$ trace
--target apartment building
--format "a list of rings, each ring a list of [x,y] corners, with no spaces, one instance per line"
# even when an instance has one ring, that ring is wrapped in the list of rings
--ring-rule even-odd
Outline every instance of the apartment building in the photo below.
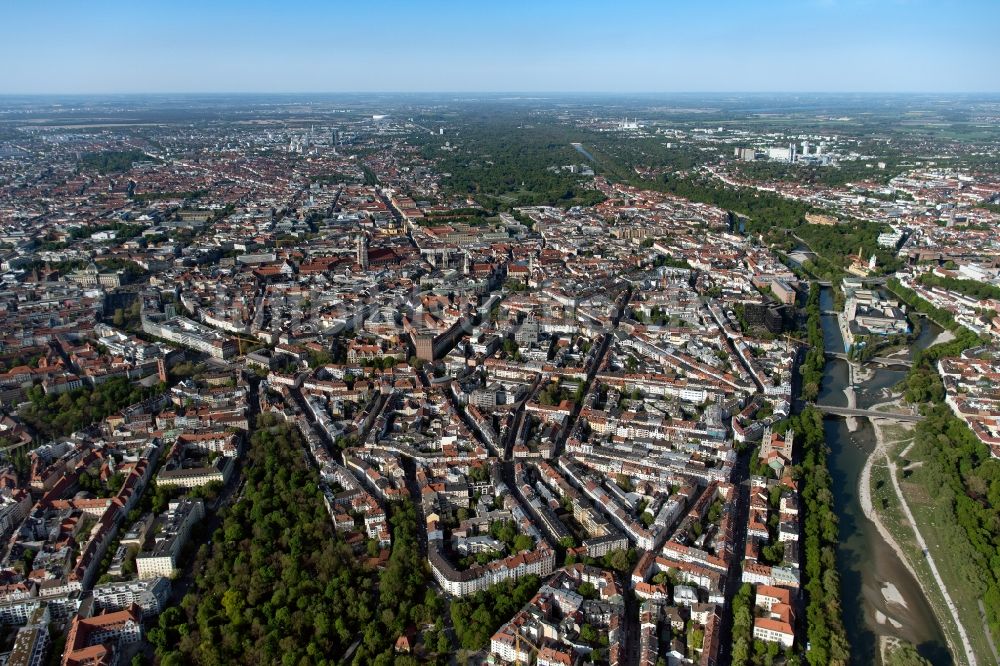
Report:
[[[195,524],[204,518],[204,506],[201,500],[184,499],[170,502],[168,509],[160,518],[161,529],[151,550],[142,552],[136,557],[137,574],[140,579],[150,579],[158,577],[168,577],[173,574],[179,556],[190,535],[191,530]]]

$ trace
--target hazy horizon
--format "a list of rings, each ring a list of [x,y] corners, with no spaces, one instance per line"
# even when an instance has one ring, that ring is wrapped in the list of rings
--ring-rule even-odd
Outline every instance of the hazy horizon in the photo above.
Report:
[[[613,97],[632,96],[864,96],[969,96],[1000,97],[1000,91],[978,90],[947,91],[937,90],[872,90],[868,91],[850,90],[706,90],[702,91],[686,90],[504,90],[409,90],[382,90],[207,90],[200,91],[186,90],[104,91],[73,92],[53,91],[25,92],[0,92],[0,98],[23,97],[120,97],[167,96],[359,96],[367,95],[383,96],[410,96],[459,95],[508,96],[536,99],[540,96],[562,97],[583,96]]]
[[[649,94],[762,93],[1000,93],[1000,43],[993,32],[1000,16],[1000,3],[983,0],[943,3],[926,0],[780,0],[758,4],[721,0],[710,7],[685,0],[671,4],[645,1],[606,6],[593,1],[473,5],[451,2],[374,2],[361,5],[335,5],[314,0],[296,0],[278,5],[257,0],[198,3],[187,0],[149,7],[113,0],[92,5],[43,0],[6,6],[1,14],[10,29],[0,49],[0,58],[18,65],[0,73],[0,95],[267,93],[273,94],[426,93],[484,94],[489,92]]]

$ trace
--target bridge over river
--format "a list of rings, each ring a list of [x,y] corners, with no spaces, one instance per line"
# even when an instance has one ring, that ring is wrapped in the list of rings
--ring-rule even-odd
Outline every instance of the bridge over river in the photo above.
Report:
[[[867,363],[874,363],[888,366],[895,365],[899,366],[912,367],[912,361],[907,359],[892,357],[873,357],[864,361]],[[846,353],[840,352],[826,351],[824,355],[828,358],[834,358],[848,361],[852,360]]]
[[[915,423],[921,421],[924,417],[918,413],[889,412],[867,409],[863,409],[825,405],[816,403],[815,405],[822,413],[832,416],[876,418],[907,423]]]

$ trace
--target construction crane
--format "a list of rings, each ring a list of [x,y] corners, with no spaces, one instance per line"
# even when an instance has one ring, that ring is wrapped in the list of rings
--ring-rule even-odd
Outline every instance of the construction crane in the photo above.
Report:
[[[244,353],[244,343],[250,343],[250,345],[258,345],[262,344],[259,340],[255,339],[250,339],[244,338],[234,335],[230,336],[237,341],[238,347],[238,355],[243,357]]]
[[[789,333],[785,333],[786,342],[793,341],[807,346],[809,345],[808,341],[797,338],[793,336]]]
[[[515,663],[520,663],[520,656],[522,653],[521,642],[527,643],[527,645],[531,648],[533,652],[537,652],[541,649],[535,643],[525,636],[523,636],[518,628],[515,632]],[[528,659],[525,663],[531,664],[531,657],[529,653]]]

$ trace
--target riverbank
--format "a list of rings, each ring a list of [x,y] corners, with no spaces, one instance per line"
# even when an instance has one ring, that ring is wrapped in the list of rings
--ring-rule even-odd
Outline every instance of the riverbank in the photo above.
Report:
[[[952,341],[956,339],[955,334],[950,330],[944,329],[938,335],[935,339],[930,346],[947,343]]]
[[[885,526],[874,508],[871,491],[871,478],[873,465],[879,460],[888,461],[887,445],[882,427],[876,420],[871,420],[877,444],[867,458],[858,480],[858,492],[859,500],[863,513],[875,526],[884,541],[891,548],[913,577],[920,584],[925,597],[927,592],[913,568],[906,557],[904,552],[893,536]],[[872,407],[895,405],[899,401],[889,401]]]
[[[957,608],[951,599],[901,490],[896,473],[896,466],[892,459],[890,447],[905,440],[887,441],[885,430],[886,423],[872,418],[872,425],[875,435],[876,445],[866,461],[858,480],[859,501],[864,514],[874,525],[885,542],[893,551],[920,587],[925,599],[940,599],[944,601],[950,617],[939,617],[943,613],[937,604],[931,603],[941,625],[950,627],[958,632],[962,649],[957,645],[952,631],[944,631],[944,636],[951,652],[957,662],[977,666],[976,657],[969,644],[967,635],[959,617]],[[936,590],[927,579],[926,573],[919,575],[904,549],[886,526],[874,505],[872,498],[871,483],[872,469],[877,462],[886,466],[894,493],[916,540],[917,547],[921,550],[937,588]],[[896,399],[874,405],[873,409],[900,406],[900,400]],[[885,600],[891,601],[892,592],[890,590]]]

